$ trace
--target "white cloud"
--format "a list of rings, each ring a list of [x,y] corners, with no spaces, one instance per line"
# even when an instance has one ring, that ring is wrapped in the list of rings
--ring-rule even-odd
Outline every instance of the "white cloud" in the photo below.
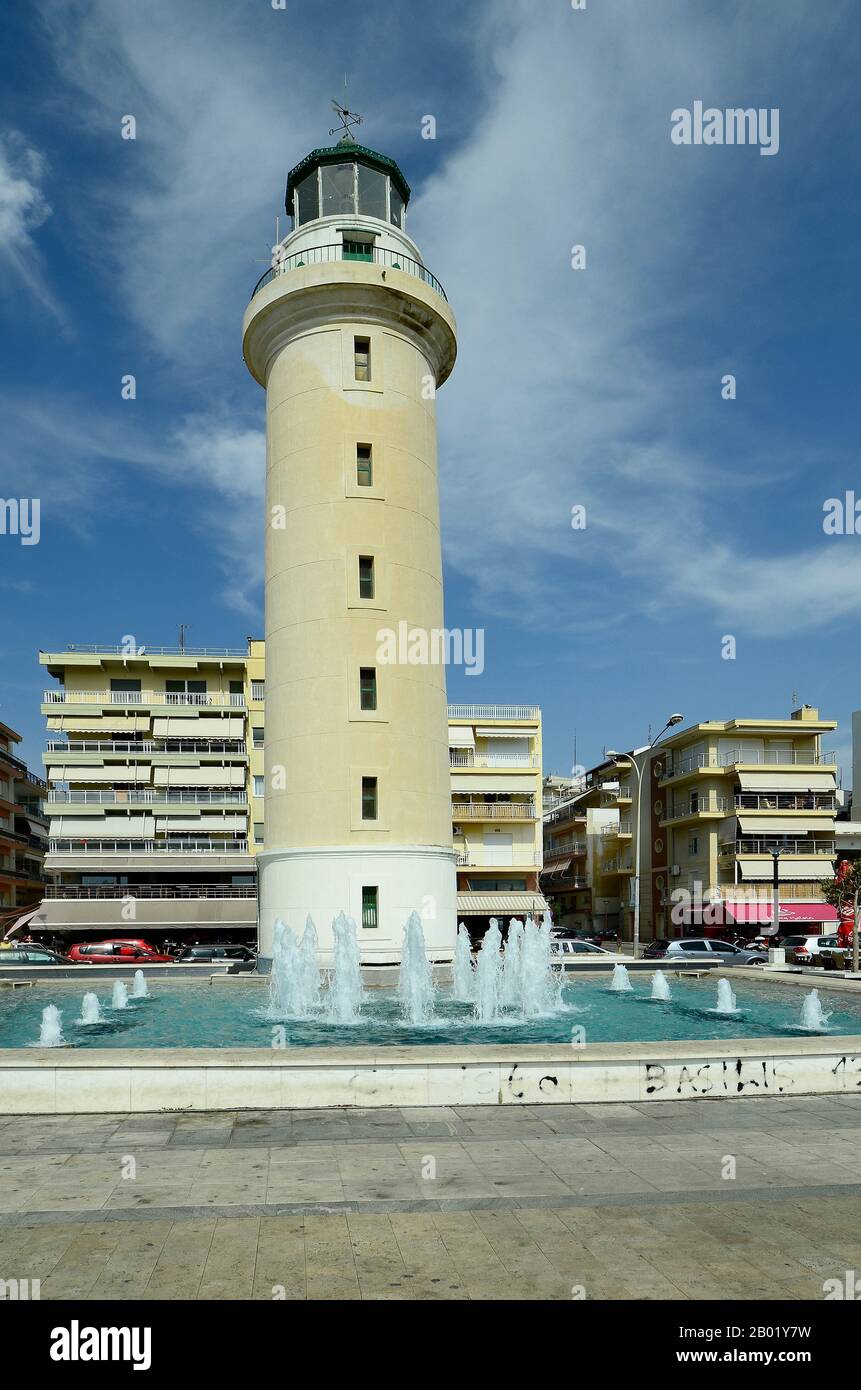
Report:
[[[45,290],[42,259],[33,235],[51,215],[52,210],[42,189],[47,177],[46,159],[17,131],[0,132],[0,256],[17,281],[22,282],[41,305],[65,328],[67,321],[60,304]]]

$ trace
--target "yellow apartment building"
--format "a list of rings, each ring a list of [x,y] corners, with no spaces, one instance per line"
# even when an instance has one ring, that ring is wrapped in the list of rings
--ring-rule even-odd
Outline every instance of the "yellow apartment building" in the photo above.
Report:
[[[44,818],[43,799],[48,789],[43,780],[31,772],[14,750],[21,741],[21,735],[4,723],[0,723],[0,937],[22,916],[20,909],[35,905],[40,901],[44,887],[43,863],[47,844],[47,824]]]

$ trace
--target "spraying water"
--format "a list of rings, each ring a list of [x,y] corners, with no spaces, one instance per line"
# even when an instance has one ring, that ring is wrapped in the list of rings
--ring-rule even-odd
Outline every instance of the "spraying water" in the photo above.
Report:
[[[524,944],[524,924],[517,919],[511,919],[506,940],[500,982],[500,1004],[506,1007],[514,1007],[520,1000],[522,993],[522,979]]]
[[[465,924],[461,923],[458,929],[453,974],[453,997],[462,1002],[473,1002],[475,994],[475,970],[472,959],[470,938]]]
[[[717,989],[717,1005],[714,1012],[725,1015],[738,1014],[737,1001],[729,980],[725,979],[719,979]]]
[[[801,1013],[801,1027],[807,1031],[814,1032],[828,1032],[828,1022],[833,1011],[824,1011],[817,989],[812,989],[804,1000]]]
[[[432,968],[427,958],[426,949],[421,920],[417,912],[413,911],[405,925],[399,973],[398,993],[403,1014],[414,1025],[426,1023],[433,1017],[434,992]]]
[[[334,948],[334,967],[330,977],[325,1002],[325,1018],[330,1023],[350,1024],[358,1021],[363,992],[356,923],[341,912],[333,922]]]
[[[114,1009],[126,1009],[128,1001],[128,991],[125,982],[121,980],[118,980],[113,983],[111,1006]]]
[[[65,1045],[62,1031],[62,1012],[54,1005],[49,1005],[43,1008],[40,1029],[39,1045],[46,1047],[57,1047]]]
[[[279,918],[274,925],[272,966],[269,981],[269,1016],[275,1018],[308,1019],[321,1008],[320,991],[320,975],[317,959],[317,933],[310,915],[307,919],[301,945],[292,930]]]
[[[134,998],[139,999],[149,997],[149,991],[145,976],[142,970],[135,970],[132,994]]]
[[[86,992],[83,997],[81,1015],[78,1023],[85,1025],[92,1025],[99,1024],[104,1021],[98,997],[95,992]]]
[[[309,914],[306,918],[306,922],[300,948],[302,980],[302,1000],[306,1013],[317,1013],[321,1008],[321,977],[317,958],[318,938],[314,922]]]
[[[615,964],[610,986],[611,990],[615,992],[630,992],[633,988],[627,969],[623,964]]]
[[[499,990],[502,962],[500,954],[501,940],[497,919],[491,917],[489,927],[483,938],[476,965],[474,1012],[477,1019],[484,1024],[497,1018],[500,1009]]]
[[[665,973],[661,970],[656,970],[653,975],[651,993],[651,1000],[661,1002],[668,1002],[672,999],[670,988]]]
[[[552,1013],[560,1007],[562,978],[552,967],[550,921],[547,917],[539,926],[531,917],[527,917],[523,935],[522,954],[520,968],[520,1005],[522,1013],[528,1017],[535,1017]]]

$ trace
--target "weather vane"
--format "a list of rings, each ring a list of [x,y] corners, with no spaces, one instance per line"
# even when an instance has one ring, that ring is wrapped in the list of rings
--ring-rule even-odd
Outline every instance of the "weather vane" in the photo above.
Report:
[[[343,132],[341,136],[343,142],[352,142],[353,138],[352,126],[361,124],[363,119],[361,115],[350,111],[333,99],[332,105],[341,123],[329,131],[330,136]]]

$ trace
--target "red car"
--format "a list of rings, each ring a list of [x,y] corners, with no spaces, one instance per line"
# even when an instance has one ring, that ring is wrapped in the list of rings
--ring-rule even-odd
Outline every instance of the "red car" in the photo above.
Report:
[[[174,958],[170,955],[157,952],[146,940],[122,938],[76,944],[71,947],[68,954],[70,960],[80,963],[101,964],[127,963],[132,964],[159,963],[171,963]]]

